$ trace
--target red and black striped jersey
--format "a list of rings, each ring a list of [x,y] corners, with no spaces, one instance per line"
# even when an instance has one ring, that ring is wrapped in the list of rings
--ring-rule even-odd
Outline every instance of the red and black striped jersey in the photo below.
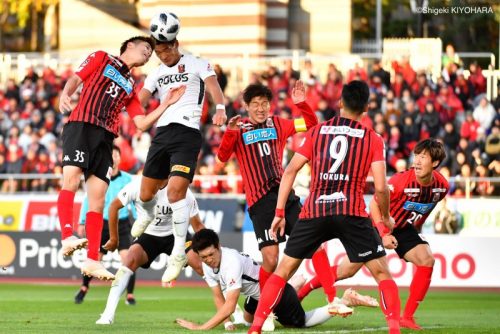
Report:
[[[248,206],[250,207],[274,187],[279,185],[283,174],[283,153],[288,138],[298,132],[304,131],[317,124],[317,119],[314,113],[304,101],[296,105],[302,110],[304,118],[292,120],[284,119],[276,116],[270,117],[263,124],[252,124],[248,118],[243,119],[239,130],[227,130],[224,134],[217,156],[222,161],[227,161],[234,152],[239,164],[244,186]]]
[[[123,109],[126,109],[132,119],[136,116],[144,114],[143,110],[134,87],[134,81],[127,65],[122,62],[118,58],[108,54],[103,51],[98,51],[88,56],[86,60],[80,66],[76,73],[83,80],[83,87],[79,102],[76,107],[71,113],[69,118],[69,122],[84,122],[93,124],[104,128],[116,136],[118,134],[119,122],[119,116]]]
[[[414,169],[410,169],[393,175],[388,182],[390,191],[390,215],[395,219],[395,228],[401,228],[408,223],[413,224],[415,228],[420,229],[426,219],[439,201],[445,197],[449,189],[448,181],[438,172],[434,170],[432,176],[432,182],[428,185],[424,186],[419,183],[416,178]]]
[[[363,196],[367,177],[373,162],[380,161],[385,161],[385,153],[383,139],[372,130],[356,121],[341,117],[333,117],[332,119],[318,125],[309,130],[303,143],[297,152],[309,160],[311,171],[310,194],[306,199],[299,218],[308,219],[336,215],[346,215],[368,217]]]

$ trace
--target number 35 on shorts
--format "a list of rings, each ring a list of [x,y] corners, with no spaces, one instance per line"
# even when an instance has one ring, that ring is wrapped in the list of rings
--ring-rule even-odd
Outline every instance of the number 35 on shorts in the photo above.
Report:
[[[83,162],[85,161],[84,154],[86,153],[79,150],[75,150],[75,158],[72,160],[75,162]]]

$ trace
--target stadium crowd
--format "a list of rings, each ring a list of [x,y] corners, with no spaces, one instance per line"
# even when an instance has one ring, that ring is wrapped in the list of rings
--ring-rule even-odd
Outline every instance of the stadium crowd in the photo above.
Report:
[[[299,77],[306,85],[307,101],[322,122],[338,114],[342,85],[355,79],[367,81],[371,91],[368,113],[363,117],[363,123],[372,128],[385,139],[388,168],[391,174],[411,166],[411,152],[418,141],[428,137],[440,138],[445,145],[447,156],[440,170],[445,177],[458,176],[464,179],[471,176],[486,177],[500,177],[500,93],[494,102],[486,98],[486,80],[478,63],[472,62],[467,66],[454,54],[447,53],[443,58],[442,76],[434,83],[429,73],[414,71],[407,58],[392,63],[392,69],[384,69],[380,60],[366,67],[357,64],[343,74],[332,62],[325,73],[317,73],[312,62],[306,60],[301,71],[294,69],[290,60],[285,60],[281,68],[271,66],[251,76],[251,82],[260,82],[270,87],[274,94],[272,110],[274,114],[289,118],[299,117],[299,112],[290,98],[291,88]],[[61,129],[69,117],[57,112],[58,97],[66,81],[74,72],[70,65],[59,73],[47,67],[39,74],[31,67],[22,81],[9,80],[0,90],[0,174],[61,174]],[[224,129],[210,124],[210,115],[214,108],[207,100],[202,119],[203,146],[196,174],[201,176],[218,175],[239,175],[238,165],[234,159],[222,164],[215,158]],[[126,113],[122,113],[121,133],[115,142],[122,152],[120,169],[134,173],[139,172],[144,164],[153,133],[138,131]],[[59,180],[42,179],[0,179],[1,192],[30,191],[50,191],[59,189]],[[193,185],[194,191],[208,193],[242,193],[242,181],[229,179],[202,178],[195,179]],[[489,196],[500,196],[500,185],[485,181],[469,183],[472,195]],[[246,117],[241,95],[225,96],[227,119],[238,114]],[[285,159],[289,160],[304,136],[298,133],[288,144]],[[461,196],[465,194],[466,182],[450,182],[450,195]],[[222,90],[227,87],[229,73],[225,73],[220,65],[214,66]],[[158,106],[158,100],[151,100],[145,108],[149,112]],[[299,195],[302,188],[307,191],[307,177],[297,185]],[[134,73],[141,89],[145,75],[139,72]],[[76,104],[78,97],[76,93],[72,101]]]

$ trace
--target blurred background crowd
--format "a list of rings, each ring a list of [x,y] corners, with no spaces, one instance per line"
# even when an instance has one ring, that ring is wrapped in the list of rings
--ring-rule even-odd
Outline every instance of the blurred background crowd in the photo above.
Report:
[[[451,195],[464,197],[466,183],[456,181],[473,177],[500,177],[500,93],[494,102],[486,98],[486,80],[479,65],[473,61],[466,63],[459,58],[450,44],[443,55],[441,76],[435,81],[429,73],[414,70],[406,58],[393,62],[389,68],[384,68],[379,60],[357,64],[351,69],[338,69],[335,63],[330,64],[326,73],[318,73],[311,61],[305,60],[300,68],[293,68],[291,60],[285,59],[281,66],[270,66],[252,74],[251,82],[259,82],[270,87],[274,94],[271,113],[286,118],[301,117],[290,97],[290,92],[296,80],[301,79],[306,85],[307,101],[322,122],[339,114],[339,102],[343,84],[355,80],[365,80],[371,89],[368,113],[364,115],[363,123],[385,138],[389,174],[411,167],[411,151],[419,140],[429,137],[438,138],[446,145],[447,157],[440,167],[441,174],[451,178]],[[0,174],[61,174],[61,130],[69,117],[58,112],[58,97],[67,79],[75,72],[69,64],[66,69],[57,72],[47,66],[40,73],[30,68],[21,82],[10,79],[4,87],[0,87]],[[213,106],[207,98],[204,108],[202,130],[204,141],[193,187],[196,191],[204,193],[243,193],[238,165],[234,159],[226,163],[217,162],[216,155],[224,129],[210,124]],[[136,129],[126,113],[122,113],[121,134],[116,140],[122,154],[121,169],[133,173],[141,172],[154,131],[142,132]],[[32,191],[56,191],[60,185],[58,179],[39,175],[39,178],[24,179],[15,177],[0,179],[1,192]],[[480,179],[468,184],[470,194],[482,196],[500,196],[500,184]],[[226,92],[226,108],[228,119],[238,114],[246,116],[241,93],[234,95]],[[226,90],[231,73],[223,69],[222,64],[214,66],[222,89]],[[284,164],[291,158],[303,135],[298,134],[288,143]],[[298,178],[298,193],[308,188],[307,169],[302,178]],[[134,74],[140,88],[146,75],[137,70]],[[152,110],[160,103],[153,98],[145,107],[147,112]],[[73,97],[75,106],[79,98],[76,93]],[[227,175],[236,177],[219,177]]]

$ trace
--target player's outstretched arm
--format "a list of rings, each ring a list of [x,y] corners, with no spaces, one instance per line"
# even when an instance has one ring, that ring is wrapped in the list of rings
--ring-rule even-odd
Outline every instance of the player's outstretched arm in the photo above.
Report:
[[[193,330],[206,330],[211,329],[217,326],[229,318],[234,311],[240,294],[240,289],[230,290],[232,291],[227,292],[225,300],[220,290],[220,286],[216,287],[212,288],[214,295],[214,301],[217,306],[217,312],[212,318],[202,325],[198,325],[192,322],[188,321],[184,319],[176,319],[176,322],[181,326],[188,329]],[[218,288],[220,292],[216,297],[216,291],[213,291]],[[225,302],[219,307],[221,299]]]
[[[109,239],[103,247],[105,249],[109,251],[114,251],[118,246],[119,241],[118,226],[119,221],[118,216],[119,210],[124,207],[120,200],[117,198],[115,198],[109,207],[108,216],[109,235],[110,237]]]
[[[205,226],[202,222],[200,217],[198,214],[190,218],[190,225],[192,226],[195,233],[199,231],[200,230],[205,228]]]
[[[296,152],[292,159],[286,168],[282,177],[279,189],[275,218],[274,219],[271,227],[270,234],[271,238],[277,241],[277,233],[283,236],[285,232],[285,212],[284,212],[287,200],[293,185],[295,179],[297,174],[304,165],[308,162],[307,158]]]
[[[68,80],[65,85],[62,92],[61,93],[59,101],[59,109],[61,113],[70,112],[72,111],[71,100],[71,96],[82,82],[82,80],[78,75],[74,74],[68,79]]]
[[[144,131],[149,129],[161,116],[165,112],[168,107],[177,102],[184,93],[186,89],[186,85],[182,85],[171,89],[164,99],[156,109],[147,115],[138,115],[133,118],[134,123],[139,130]]]
[[[216,106],[216,112],[212,118],[212,122],[214,125],[221,126],[225,124],[227,120],[227,117],[225,109],[223,92],[222,91],[215,75],[213,75],[208,77],[204,80],[207,90],[211,97],[213,102]]]

